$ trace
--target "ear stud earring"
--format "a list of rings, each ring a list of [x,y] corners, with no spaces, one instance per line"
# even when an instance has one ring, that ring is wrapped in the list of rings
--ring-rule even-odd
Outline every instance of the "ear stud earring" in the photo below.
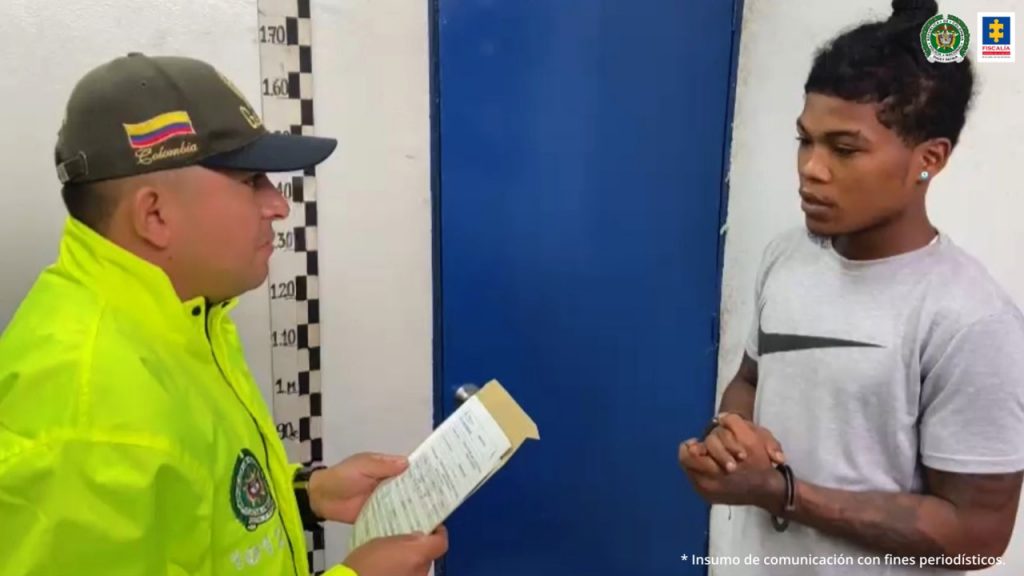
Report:
[[[920,175],[921,182],[922,181],[926,181],[929,179],[929,175],[928,171],[922,171]]]

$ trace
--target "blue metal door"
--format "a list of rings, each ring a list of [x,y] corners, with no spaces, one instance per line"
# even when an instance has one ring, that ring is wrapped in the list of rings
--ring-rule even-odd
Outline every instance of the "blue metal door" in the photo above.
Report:
[[[449,520],[452,550],[440,570],[450,576],[558,576],[703,574],[705,569],[680,560],[682,554],[706,553],[708,509],[690,489],[676,462],[677,443],[699,433],[712,415],[716,372],[722,211],[735,38],[734,3],[728,0],[438,0],[433,9],[436,287],[437,291],[436,420],[444,419],[456,407],[453,392],[460,385],[498,378],[539,424],[541,442],[527,443],[512,461]]]

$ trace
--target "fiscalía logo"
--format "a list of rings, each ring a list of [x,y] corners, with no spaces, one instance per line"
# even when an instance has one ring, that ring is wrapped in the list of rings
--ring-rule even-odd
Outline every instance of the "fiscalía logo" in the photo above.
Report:
[[[970,43],[970,31],[964,21],[952,14],[936,14],[923,25],[920,32],[921,47],[929,62],[950,63],[962,62],[968,56]]]
[[[1015,34],[1013,30],[1015,19],[1015,13],[1009,12],[978,12],[978,29],[980,36],[980,42],[978,43],[977,58],[978,62],[999,62],[1010,63],[1015,61]]]
[[[247,449],[242,449],[236,460],[231,483],[232,487],[231,504],[236,517],[248,531],[253,531],[261,524],[269,520],[274,514],[276,510],[276,505],[269,488],[267,479],[261,466],[253,453]]]

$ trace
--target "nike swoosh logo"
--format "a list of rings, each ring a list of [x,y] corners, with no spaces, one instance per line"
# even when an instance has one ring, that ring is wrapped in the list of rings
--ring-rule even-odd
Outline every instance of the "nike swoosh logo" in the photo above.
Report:
[[[759,356],[778,353],[816,349],[839,348],[883,348],[883,346],[872,343],[826,337],[776,333],[767,333],[759,328],[758,341],[758,352]]]

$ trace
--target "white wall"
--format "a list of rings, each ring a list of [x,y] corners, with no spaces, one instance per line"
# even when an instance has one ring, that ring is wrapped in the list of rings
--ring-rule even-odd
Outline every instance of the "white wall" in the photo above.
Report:
[[[427,3],[398,0],[313,0],[315,117],[318,133],[340,138],[339,149],[318,171],[325,460],[331,462],[364,449],[408,453],[432,428],[430,177]],[[260,69],[256,0],[205,0],[201,2],[157,2],[138,0],[5,0],[0,6],[0,88],[5,105],[0,108],[0,156],[6,177],[0,199],[4,281],[0,286],[0,327],[5,326],[39,271],[54,260],[65,214],[52,164],[53,146],[67,96],[76,80],[94,65],[131,51],[194,56],[207,60],[230,76],[254,105],[260,105]],[[244,296],[235,314],[254,374],[268,396],[271,379],[268,297],[265,286]],[[346,529],[328,531],[328,564],[342,560]],[[28,248],[12,249],[15,238]]]
[[[746,0],[743,28],[735,121],[722,308],[719,396],[737,368],[751,317],[754,279],[761,251],[768,240],[782,229],[803,223],[797,195],[795,120],[802,108],[802,88],[815,48],[832,35],[866,18],[888,17],[890,0],[851,0],[847,2],[823,2],[819,0]],[[1024,306],[1024,275],[1019,252],[1024,243],[1024,232],[1016,222],[1024,207],[1024,197],[1019,194],[1019,159],[1024,156],[1024,144],[1019,137],[1024,123],[1019,104],[1024,88],[1023,62],[1012,64],[978,64],[978,96],[958,148],[945,172],[936,179],[929,192],[929,209],[934,223],[984,262],[1020,304]],[[980,5],[976,0],[940,0],[940,9],[956,14],[968,23],[977,42],[976,17],[978,9],[1014,11],[1024,17],[1024,0],[1001,0]],[[1024,513],[1006,558],[1008,567],[987,571],[992,574],[1018,574],[1024,564]],[[723,528],[728,510],[716,509],[712,515],[711,554],[727,553],[730,547]]]
[[[335,157],[318,171],[320,225],[325,461],[334,461],[364,450],[409,454],[432,429],[432,308],[428,3],[403,0],[314,0],[312,16],[314,24],[313,55],[317,130],[341,139]],[[334,524],[329,528],[328,565],[343,559],[349,529]]]

